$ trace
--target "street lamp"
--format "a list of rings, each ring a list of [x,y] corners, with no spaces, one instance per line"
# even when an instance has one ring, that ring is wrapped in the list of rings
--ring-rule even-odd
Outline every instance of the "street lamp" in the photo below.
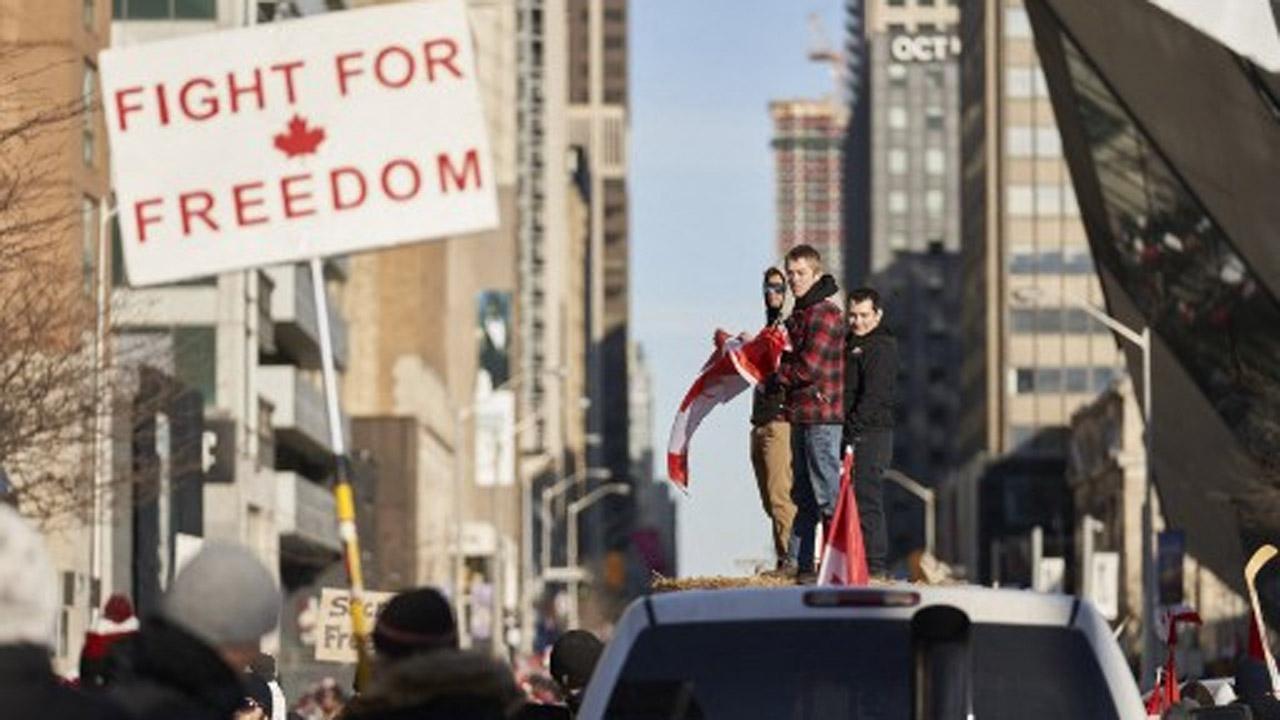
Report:
[[[463,591],[465,571],[465,555],[463,545],[464,510],[463,493],[465,478],[464,426],[467,420],[473,418],[478,408],[478,401],[455,409],[454,426],[454,524],[453,591],[454,611],[462,647],[468,647],[470,642],[469,630],[465,617],[466,602]],[[513,389],[521,385],[530,376],[550,375],[563,378],[565,371],[563,367],[543,368],[533,373],[515,373],[490,391],[495,392]],[[524,418],[512,431],[513,438],[526,429],[531,418]],[[494,523],[494,560],[496,580],[499,537]]]
[[[613,477],[606,468],[590,467],[583,472],[575,472],[541,491],[540,496],[541,541],[540,568],[544,573],[552,565],[551,548],[553,522],[550,509],[551,501],[563,494],[570,489],[585,475],[585,479],[590,480],[594,479],[605,480]]]
[[[1154,436],[1153,428],[1151,368],[1152,333],[1149,325],[1144,325],[1139,333],[1091,303],[1071,296],[1060,296],[1059,301],[1079,309],[1140,350],[1142,359],[1142,411],[1144,422],[1145,479],[1142,513],[1142,574],[1144,593],[1142,613],[1142,628],[1143,641],[1141,677],[1143,687],[1153,685],[1158,646],[1154,627],[1158,594],[1155,556],[1154,527]],[[1013,299],[1025,303],[1034,303],[1040,296],[1038,289],[1024,288],[1013,291]]]
[[[884,478],[896,484],[922,501],[925,509],[925,551],[932,556],[935,552],[936,520],[936,510],[935,491],[925,486],[899,471],[894,469],[885,470]]]
[[[608,495],[627,496],[633,491],[628,483],[614,482],[600,486],[578,499],[570,503],[567,508],[568,547],[567,564],[568,568],[577,568],[579,564],[578,529],[577,519],[580,512]],[[580,624],[580,617],[578,595],[580,579],[576,576],[569,578],[569,619],[571,628],[577,628]]]

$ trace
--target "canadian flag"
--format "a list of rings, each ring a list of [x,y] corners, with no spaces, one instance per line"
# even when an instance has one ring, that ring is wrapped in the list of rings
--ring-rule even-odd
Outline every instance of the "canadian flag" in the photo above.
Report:
[[[668,449],[668,477],[683,490],[688,488],[688,448],[694,432],[705,417],[718,405],[730,401],[748,387],[761,383],[778,369],[783,352],[790,348],[785,329],[780,326],[768,326],[753,337],[732,336],[720,329],[715,334],[715,349],[681,402],[672,427]]]
[[[843,459],[840,486],[836,509],[826,536],[817,581],[818,585],[868,585],[869,578],[859,512],[851,481],[854,456],[851,449],[847,448]]]

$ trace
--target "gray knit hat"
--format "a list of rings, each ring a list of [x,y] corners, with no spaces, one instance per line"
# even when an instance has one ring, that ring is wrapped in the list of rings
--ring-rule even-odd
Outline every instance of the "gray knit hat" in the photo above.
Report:
[[[251,551],[242,546],[221,542],[206,542],[194,558],[180,571],[165,596],[162,605],[162,615],[215,647],[254,643],[277,626],[281,607],[281,599],[272,575]]]

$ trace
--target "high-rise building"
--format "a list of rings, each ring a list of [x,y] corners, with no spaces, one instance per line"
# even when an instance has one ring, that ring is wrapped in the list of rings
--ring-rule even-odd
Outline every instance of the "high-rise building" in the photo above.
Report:
[[[1081,302],[1100,303],[1102,297],[1036,50],[1022,0],[985,0],[967,5],[962,17],[961,128],[962,285],[966,293],[962,311],[964,353],[961,371],[962,412],[957,427],[957,490],[968,498],[955,506],[968,508],[954,523],[966,531],[948,551],[974,578],[1000,576],[1012,582],[1029,572],[1029,530],[1044,527],[1046,551],[1053,555],[1070,546],[1069,508],[1064,484],[1065,428],[1073,412],[1112,384],[1121,361],[1112,335],[1075,304]]]
[[[959,252],[959,67],[958,8],[953,5],[891,2],[884,0],[867,2],[866,46],[870,64],[870,125],[868,129],[851,128],[851,134],[866,133],[870,145],[871,237],[849,236],[852,283],[889,267],[900,252]]]
[[[1127,341],[1124,354],[1139,397],[1150,396],[1150,469],[1166,524],[1185,533],[1185,550],[1240,592],[1245,589],[1241,569],[1256,547],[1280,535],[1280,423],[1280,299],[1280,264],[1275,237],[1280,215],[1273,188],[1280,171],[1280,16],[1275,3],[1242,2],[1230,18],[1216,5],[1119,0],[1105,3],[1028,0],[1027,7],[1097,271],[1111,316],[1133,329],[1149,331],[1150,386],[1144,389],[1144,353]],[[1271,564],[1259,576],[1259,594],[1270,623],[1280,616],[1280,578]]]
[[[654,478],[653,395],[652,377],[642,346],[632,344],[630,363],[630,399],[632,475],[635,479],[637,514],[636,526],[631,536],[632,566],[636,571],[627,578],[633,592],[642,593],[647,587],[654,572],[673,578],[676,571],[676,505],[670,494],[670,484],[667,478]]]
[[[960,287],[958,282],[960,235],[959,159],[959,11],[954,3],[926,3],[883,0],[847,0],[846,5],[846,92],[851,120],[845,137],[845,276],[849,289],[867,284],[880,292],[886,309],[885,324],[897,335],[900,361],[893,468],[928,487],[939,483],[951,466],[955,418],[959,408]],[[921,501],[892,483],[886,488],[891,560],[900,560],[927,543]]]
[[[842,145],[845,127],[845,110],[835,99],[779,100],[769,104],[774,129],[771,145],[774,152],[775,176],[775,198],[777,223],[776,250],[779,259],[795,245],[808,244],[816,248],[823,257],[824,267],[838,276],[844,266],[843,251],[841,185]]]
[[[588,414],[587,464],[591,468],[603,468],[617,482],[630,482],[629,421],[628,414],[629,256],[628,146],[629,130],[628,0],[566,0],[568,35],[568,60],[569,144],[584,149],[590,178],[589,319],[591,330],[588,358],[591,404]],[[584,559],[598,566],[609,553],[624,552],[635,514],[634,498],[610,496],[582,514]],[[601,618],[613,612],[600,604]],[[594,608],[583,606],[589,618]]]
[[[18,316],[0,323],[6,346],[0,357],[7,370],[0,391],[6,395],[0,413],[6,457],[0,459],[6,494],[11,487],[38,485],[32,476],[70,474],[52,489],[68,497],[45,498],[64,512],[46,535],[60,590],[52,660],[59,672],[74,670],[92,606],[103,600],[102,589],[110,586],[111,562],[94,564],[90,532],[77,518],[88,517],[88,492],[77,498],[77,489],[89,487],[80,470],[94,467],[96,445],[77,441],[89,437],[90,411],[82,417],[44,414],[24,421],[24,412],[32,406],[52,406],[51,391],[69,394],[55,403],[72,407],[95,398],[96,387],[64,372],[91,374],[94,352],[95,308],[104,261],[100,248],[100,207],[110,188],[105,126],[98,108],[97,56],[110,39],[110,5],[103,0],[80,3],[46,3],[33,0],[0,0],[0,165],[0,247],[1,312]],[[18,391],[39,389],[32,371],[19,381],[11,373],[51,350],[86,358],[61,372],[52,364],[44,371],[68,383],[31,397]],[[50,449],[25,446],[19,435],[41,438],[40,444],[66,445]],[[28,450],[32,465],[57,463],[57,468],[27,466],[14,450]],[[56,423],[54,427],[39,428],[32,420]]]

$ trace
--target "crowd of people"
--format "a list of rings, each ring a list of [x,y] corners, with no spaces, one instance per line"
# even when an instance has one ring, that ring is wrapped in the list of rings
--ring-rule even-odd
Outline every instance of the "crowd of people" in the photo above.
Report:
[[[425,586],[394,595],[378,616],[372,633],[373,661],[369,685],[348,696],[330,679],[288,701],[273,658],[259,651],[262,638],[277,628],[282,599],[271,573],[251,551],[239,545],[210,541],[175,576],[155,613],[139,619],[125,596],[112,595],[86,637],[78,677],[71,681],[55,674],[51,660],[56,616],[60,612],[59,589],[43,539],[13,508],[0,504],[0,699],[5,717],[74,720],[520,720],[573,718],[603,645],[587,631],[575,630],[563,634],[551,648],[549,664],[560,701],[536,702],[520,687],[508,665],[482,652],[461,648],[450,604],[439,591]]]
[[[783,269],[771,267],[765,270],[763,289],[766,324],[784,324],[791,344],[777,372],[756,386],[751,417],[751,457],[764,510],[770,520],[777,567],[772,572],[806,582],[814,581],[815,532],[830,523],[837,504],[843,456],[853,453],[853,484],[865,546],[868,571],[877,580],[887,576],[888,537],[883,504],[883,476],[892,461],[897,365],[897,341],[883,321],[884,311],[879,293],[870,287],[849,291],[846,305],[842,310],[836,279],[824,271],[821,254],[810,245],[798,245],[786,254]],[[790,289],[790,313],[785,313]]]

